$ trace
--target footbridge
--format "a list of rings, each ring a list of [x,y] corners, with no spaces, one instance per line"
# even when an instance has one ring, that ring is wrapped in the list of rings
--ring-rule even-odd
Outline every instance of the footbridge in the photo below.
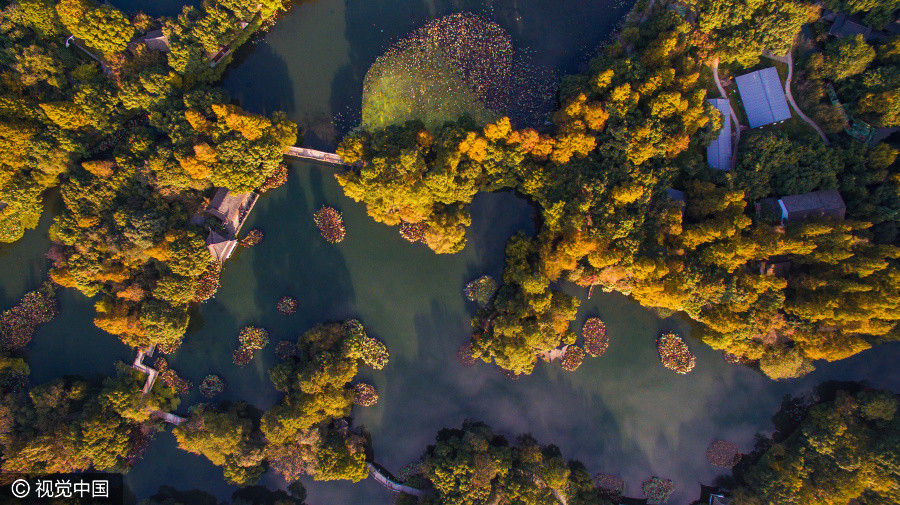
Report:
[[[354,164],[346,163],[338,154],[301,147],[293,146],[285,149],[285,156],[339,166],[357,166],[359,163]]]
[[[379,483],[386,488],[396,493],[402,493],[418,497],[422,497],[426,495],[425,491],[407,486],[400,483],[396,482],[394,477],[386,470],[376,463],[369,462],[367,464],[370,471],[370,475]]]
[[[139,348],[132,367],[147,376],[142,391],[145,396],[152,388],[158,376],[158,370],[150,367],[143,363],[144,359],[152,356],[156,349],[156,345],[151,345],[145,348]],[[184,422],[186,419],[171,413],[155,410],[151,410],[149,415],[159,418],[168,423],[177,426]]]

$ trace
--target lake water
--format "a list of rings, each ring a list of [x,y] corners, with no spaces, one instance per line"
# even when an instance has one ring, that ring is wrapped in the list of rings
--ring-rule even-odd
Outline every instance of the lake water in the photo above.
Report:
[[[687,503],[696,498],[699,482],[710,483],[718,472],[705,462],[705,449],[712,439],[727,439],[749,450],[755,433],[767,430],[784,394],[805,392],[824,380],[865,380],[876,386],[900,389],[897,368],[900,344],[884,346],[820,369],[804,379],[774,383],[751,369],[727,364],[720,355],[694,339],[688,342],[697,357],[697,368],[688,376],[678,376],[660,366],[654,343],[660,332],[674,329],[690,335],[689,327],[677,318],[661,319],[621,295],[598,293],[583,304],[576,326],[592,314],[605,320],[612,341],[605,357],[587,360],[574,374],[540,364],[531,376],[512,382],[484,364],[468,368],[456,363],[455,352],[466,339],[474,307],[461,296],[464,283],[483,273],[501,274],[504,241],[516,231],[534,232],[533,209],[510,193],[478,196],[472,207],[473,220],[468,247],[456,256],[436,256],[421,245],[410,245],[393,230],[370,220],[362,207],[343,196],[329,169],[295,162],[288,184],[262,197],[246,226],[261,228],[266,238],[255,248],[238,252],[226,265],[219,294],[198,310],[184,344],[169,364],[196,384],[208,373],[221,374],[227,385],[223,400],[243,400],[264,408],[278,399],[266,376],[277,340],[292,340],[317,323],[356,317],[389,347],[392,360],[384,370],[367,375],[382,395],[377,406],[354,410],[355,422],[371,431],[376,460],[395,473],[417,458],[442,427],[458,426],[466,419],[482,420],[508,436],[530,431],[540,442],[557,444],[565,456],[582,461],[590,471],[618,474],[627,482],[626,494],[638,495],[640,482],[652,474],[674,479],[678,489],[672,503]],[[561,72],[574,72],[598,44],[606,40],[629,6],[607,1],[479,1],[324,0],[300,4],[255,46],[242,51],[223,83],[242,106],[259,113],[283,110],[308,130],[303,141],[312,147],[332,148],[340,135],[358,121],[362,79],[369,64],[397,39],[433,18],[464,11],[485,15],[509,31],[517,49],[527,50],[535,63]],[[62,312],[56,320],[41,328],[28,350],[34,381],[41,382],[67,374],[112,374],[116,360],[130,361],[133,352],[92,326],[92,301],[68,290],[61,295]],[[223,481],[221,471],[203,458],[177,450],[172,435],[161,434],[126,479],[137,497],[149,496],[162,484],[184,489],[198,488],[225,498],[234,488]],[[21,242],[0,248],[0,303],[6,308],[45,277],[49,214]],[[394,498],[371,479],[358,484],[305,482],[313,505],[390,504]],[[271,344],[250,364],[239,368],[230,362],[239,329],[251,323],[270,330]],[[312,213],[324,204],[342,209],[348,237],[339,246],[325,243],[312,222]],[[176,13],[183,0],[120,0],[112,3],[156,15]],[[291,317],[280,316],[273,306],[283,294],[298,298],[301,309]],[[196,393],[183,401],[182,412],[203,399]],[[586,299],[584,290],[572,287],[572,292]],[[270,478],[268,485],[284,485]]]

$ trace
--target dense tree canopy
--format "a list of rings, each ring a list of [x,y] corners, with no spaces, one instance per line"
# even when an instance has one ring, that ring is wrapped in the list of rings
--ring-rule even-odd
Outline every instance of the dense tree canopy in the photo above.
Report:
[[[699,14],[699,28],[713,37],[718,43],[717,54],[723,62],[735,62],[741,65],[752,66],[764,52],[770,52],[776,55],[788,54],[802,25],[818,16],[818,8],[811,2],[800,0],[783,0],[776,2],[761,0],[689,0],[687,3],[693,6]]]
[[[900,466],[897,456],[900,439],[900,416],[897,412],[899,403],[895,394],[875,391],[861,391],[854,393],[839,391],[834,399],[803,408],[796,414],[800,421],[791,431],[776,434],[775,440],[767,440],[764,446],[736,469],[737,485],[734,495],[734,504],[739,505],[814,503],[826,505],[840,505],[856,502],[866,504],[897,503],[900,498],[897,482]]]
[[[666,315],[680,310],[704,325],[703,338],[710,345],[753,363],[774,378],[796,377],[812,370],[812,361],[842,359],[876,343],[896,339],[898,298],[891,290],[898,271],[897,226],[898,202],[895,148],[883,144],[870,151],[843,141],[828,148],[815,139],[776,130],[748,133],[733,173],[711,173],[704,161],[705,145],[721,124],[719,114],[707,105],[702,66],[716,57],[739,63],[754,63],[762,50],[785,54],[798,30],[816,10],[804,2],[712,1],[694,2],[699,14],[699,30],[666,8],[653,11],[644,24],[632,24],[592,62],[587,73],[564,79],[553,133],[514,129],[505,118],[481,128],[464,118],[434,130],[414,122],[354,133],[343,140],[339,152],[348,162],[364,161],[365,165],[337,176],[347,195],[366,204],[370,215],[410,236],[413,227],[435,252],[454,253],[464,246],[468,204],[477,192],[513,188],[539,205],[542,221],[537,237],[515,236],[508,242],[504,284],[473,321],[472,354],[515,374],[530,373],[539,355],[578,341],[568,326],[577,313],[578,300],[553,288],[561,280],[623,292]],[[795,223],[783,230],[755,212],[754,200],[833,187],[840,190],[848,203],[848,221]],[[859,40],[852,39],[833,50],[834,58],[858,61]],[[766,274],[769,263],[791,261],[791,274],[786,278]],[[685,201],[672,200],[668,188],[684,190]],[[880,49],[875,57],[893,58]]]
[[[263,413],[243,404],[231,405],[224,408],[201,406],[193,410],[189,420],[174,430],[180,448],[204,456],[215,464],[223,467],[226,479],[237,484],[253,483],[267,467],[277,472],[289,483],[307,474],[318,480],[348,479],[355,482],[367,477],[366,454],[367,440],[344,420],[350,415],[354,400],[352,384],[361,366],[380,369],[387,363],[388,352],[381,342],[367,335],[359,321],[321,325],[304,333],[284,361],[270,371],[272,382],[285,395],[281,401]]]
[[[411,480],[421,480],[435,490],[418,501],[423,504],[460,505],[485,505],[491,503],[507,503],[521,505],[557,505],[561,503],[576,505],[603,505],[608,503],[586,469],[578,462],[565,460],[556,446],[543,446],[528,435],[519,436],[512,445],[484,424],[471,422],[463,425],[461,429],[443,429],[438,433],[436,443],[428,448],[417,468],[418,472]]]
[[[161,421],[151,418],[151,410],[169,411],[179,404],[174,392],[164,384],[157,384],[148,395],[142,394],[143,376],[130,369],[123,370],[118,376],[104,380],[100,385],[73,378],[60,379],[34,387],[26,392],[22,386],[28,371],[13,358],[4,358],[0,360],[4,397],[4,411],[0,442],[3,471],[32,473],[77,472],[89,470],[113,472],[127,471],[135,462],[144,444],[143,440],[152,432],[151,425]]]
[[[896,0],[825,0],[824,5],[828,8],[835,11],[854,15],[861,16],[864,23],[876,29],[881,29],[897,18],[893,15],[900,9],[900,3]]]
[[[258,188],[281,164],[285,147],[296,142],[296,126],[278,113],[269,118],[248,113],[229,103],[227,93],[205,84],[218,76],[209,63],[220,47],[243,42],[263,21],[284,7],[282,2],[205,2],[202,8],[188,7],[177,20],[165,19],[158,22],[139,14],[130,20],[115,8],[85,0],[20,0],[7,2],[2,12],[0,119],[0,240],[13,241],[38,223],[45,191],[58,185],[64,204],[51,228],[52,280],[97,299],[96,325],[133,346],[156,344],[169,353],[179,345],[188,324],[188,306],[197,298],[198,280],[213,260],[206,248],[206,228],[187,224],[214,185],[243,193]],[[130,43],[134,32],[184,25],[188,19],[213,31],[189,30],[197,39],[186,42],[171,34],[169,52],[152,51],[145,44]],[[92,57],[64,42],[70,33],[96,53]],[[178,63],[183,51],[198,53],[193,66]]]

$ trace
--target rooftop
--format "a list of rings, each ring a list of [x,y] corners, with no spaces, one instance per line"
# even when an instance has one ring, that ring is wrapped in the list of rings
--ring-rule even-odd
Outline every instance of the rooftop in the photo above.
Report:
[[[219,187],[216,191],[206,211],[222,220],[228,231],[232,236],[236,235],[240,229],[244,219],[255,202],[255,193],[234,193],[230,192],[225,188]]]
[[[754,128],[784,121],[792,117],[790,112],[780,78],[775,67],[770,67],[737,77],[736,81],[749,122],[751,128]]]
[[[777,201],[781,209],[783,222],[803,220],[813,217],[831,217],[843,220],[846,212],[846,206],[838,190],[825,190],[795,195],[784,196]]]
[[[223,262],[229,258],[233,252],[237,244],[237,239],[229,239],[221,235],[214,231],[210,231],[207,240],[208,249],[212,257],[219,262]]]
[[[716,108],[723,115],[723,124],[718,136],[708,147],[707,152],[707,160],[710,167],[720,170],[729,170],[731,167],[731,113],[730,100],[719,98],[717,99],[709,99],[708,102]]]
[[[161,29],[146,33],[141,39],[148,48],[152,50],[166,52],[170,51],[169,41],[168,39]]]
[[[854,36],[858,34],[867,39],[871,36],[873,30],[869,27],[862,24],[845,15],[845,14],[838,13],[835,17],[832,25],[829,31],[829,34],[841,38]]]

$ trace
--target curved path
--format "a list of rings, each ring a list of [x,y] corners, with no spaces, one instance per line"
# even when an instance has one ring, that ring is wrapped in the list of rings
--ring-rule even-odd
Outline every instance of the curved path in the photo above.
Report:
[[[780,57],[769,54],[764,55],[771,59],[788,64],[788,75],[785,84],[785,93],[788,101],[794,111],[818,133],[826,145],[830,145],[830,142],[825,133],[817,124],[802,111],[796,103],[792,95],[791,86],[793,74],[793,58],[791,49],[787,56]]]
[[[99,63],[104,74],[105,75],[110,76],[112,72],[110,68],[103,59],[97,56],[92,53],[79,43],[78,38],[77,40],[72,34],[65,42],[66,47],[68,47],[70,43],[74,45],[90,57]]]
[[[729,109],[734,127],[735,137],[732,149],[730,166],[733,166],[737,156],[737,151],[741,136],[741,130],[742,126],[739,121],[737,116],[733,109],[730,105],[730,101],[724,88],[721,83],[718,72],[719,58],[715,57],[710,64],[713,74],[713,78],[722,98],[729,101]]]

